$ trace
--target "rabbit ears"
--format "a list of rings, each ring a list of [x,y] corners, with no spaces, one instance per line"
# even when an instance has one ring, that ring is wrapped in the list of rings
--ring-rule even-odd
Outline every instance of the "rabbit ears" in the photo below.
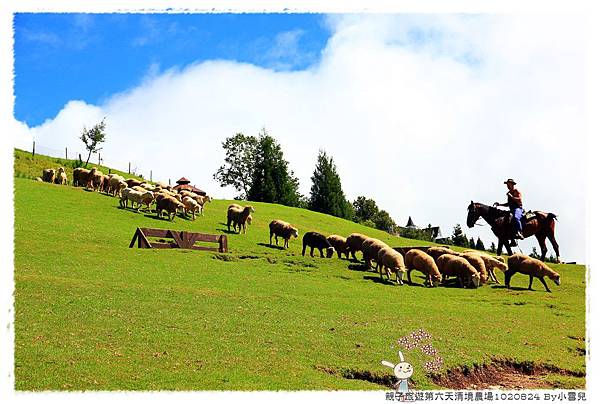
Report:
[[[404,362],[404,360],[405,362],[404,357],[401,351],[398,351],[399,358],[400,362]]]
[[[393,368],[396,366],[392,363],[387,361],[381,361],[382,365],[392,368]]]

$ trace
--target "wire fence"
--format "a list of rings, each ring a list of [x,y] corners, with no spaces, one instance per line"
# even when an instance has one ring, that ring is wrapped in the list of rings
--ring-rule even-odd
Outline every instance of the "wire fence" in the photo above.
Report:
[[[131,161],[127,162],[115,160],[102,154],[101,152],[91,154],[89,164],[106,166],[129,174],[153,181],[153,173],[152,169],[144,169],[136,163]],[[45,146],[33,141],[30,152],[35,159],[35,154],[41,155],[69,160],[80,160],[86,162],[89,151],[69,148],[58,149]],[[169,185],[171,181],[169,178]]]

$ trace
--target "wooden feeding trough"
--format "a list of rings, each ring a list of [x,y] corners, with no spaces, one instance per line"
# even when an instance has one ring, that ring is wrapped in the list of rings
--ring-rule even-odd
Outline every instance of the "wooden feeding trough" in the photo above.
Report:
[[[226,235],[217,235],[183,231],[179,231],[166,229],[144,228],[137,228],[131,241],[129,248],[133,248],[137,242],[137,248],[179,248],[226,253],[228,252],[227,241]],[[195,242],[217,243],[219,247],[212,247],[201,245],[196,245]],[[149,240],[149,237],[154,238]]]

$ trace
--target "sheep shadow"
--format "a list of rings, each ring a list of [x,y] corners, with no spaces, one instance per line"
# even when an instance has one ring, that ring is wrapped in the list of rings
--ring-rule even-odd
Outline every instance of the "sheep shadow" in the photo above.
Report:
[[[397,285],[397,283],[393,280],[382,279],[381,277],[376,276],[372,276],[364,275],[363,279],[372,281],[372,282],[384,285]],[[405,285],[408,282],[404,282]]]
[[[370,269],[364,264],[360,263],[356,264],[349,264],[348,267],[349,270],[357,271],[366,272]]]
[[[227,234],[241,234],[235,231],[232,231],[225,228],[215,228],[216,231],[220,231]]]
[[[276,245],[273,245],[265,243],[257,243],[257,245],[273,249],[282,250],[287,250],[284,247]]]

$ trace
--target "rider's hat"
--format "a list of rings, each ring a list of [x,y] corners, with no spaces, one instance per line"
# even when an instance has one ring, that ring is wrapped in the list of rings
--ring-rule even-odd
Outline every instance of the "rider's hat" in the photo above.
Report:
[[[516,182],[512,179],[511,178],[507,179],[504,183],[504,184],[513,183],[511,184],[516,185]]]

